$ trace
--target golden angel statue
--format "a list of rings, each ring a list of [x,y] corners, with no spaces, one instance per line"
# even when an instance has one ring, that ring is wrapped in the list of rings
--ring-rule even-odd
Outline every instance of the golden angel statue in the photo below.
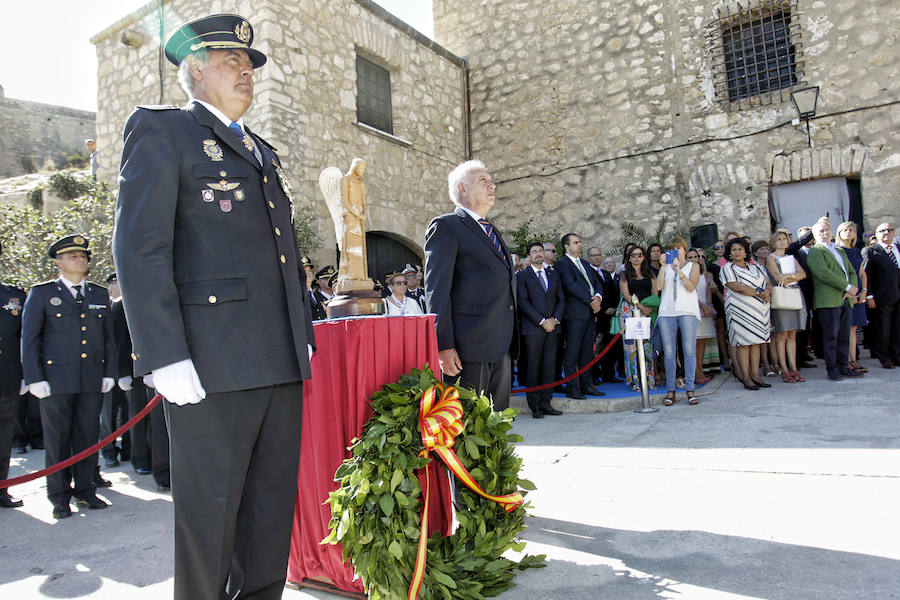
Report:
[[[362,158],[354,158],[347,173],[343,176],[337,167],[328,167],[319,174],[319,186],[324,196],[335,226],[335,232],[340,254],[338,277],[335,292],[340,293],[356,290],[373,290],[373,282],[368,278],[367,267],[365,231],[366,207],[366,190],[363,178],[367,164]]]

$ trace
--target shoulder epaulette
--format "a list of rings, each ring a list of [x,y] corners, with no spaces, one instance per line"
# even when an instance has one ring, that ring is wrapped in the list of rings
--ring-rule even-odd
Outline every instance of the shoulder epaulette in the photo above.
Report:
[[[137,108],[157,111],[170,110],[177,110],[181,107],[174,105],[138,105]]]
[[[49,280],[34,284],[30,287],[35,288],[50,285],[54,286],[56,285],[56,281],[55,279],[53,280]]]
[[[277,148],[254,132],[253,133],[253,134],[257,139],[268,147],[274,152],[277,153]]]
[[[108,288],[100,284],[90,281],[86,282],[92,286],[96,288],[102,289],[108,292]]]

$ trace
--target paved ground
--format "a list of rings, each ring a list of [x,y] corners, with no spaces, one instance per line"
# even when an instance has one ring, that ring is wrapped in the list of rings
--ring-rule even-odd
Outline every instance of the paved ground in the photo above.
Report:
[[[525,461],[526,476],[539,486],[530,497],[534,507],[526,535],[529,552],[549,555],[546,569],[524,571],[500,600],[689,599],[900,599],[900,370],[885,371],[866,361],[871,373],[860,381],[828,382],[821,367],[807,372],[808,383],[788,385],[777,381],[769,391],[751,392],[724,376],[705,388],[698,407],[681,402],[656,413],[569,414],[537,420],[523,414],[515,426],[527,441],[518,448]],[[115,486],[101,494],[114,504],[105,511],[85,511],[55,523],[40,480],[13,490],[27,502],[23,509],[0,511],[0,599],[46,598],[157,599],[171,597],[171,504],[168,495],[157,493],[150,477],[135,476],[127,465],[106,473]],[[12,477],[43,466],[43,453],[33,452],[13,460]],[[337,600],[331,593],[285,590],[284,600]],[[580,411],[584,405],[563,405],[566,410]]]

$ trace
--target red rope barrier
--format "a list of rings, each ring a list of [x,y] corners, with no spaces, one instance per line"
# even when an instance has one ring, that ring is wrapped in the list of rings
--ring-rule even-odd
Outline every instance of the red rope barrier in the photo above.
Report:
[[[566,383],[582,374],[599,361],[611,348],[621,336],[621,333],[617,333],[610,341],[607,345],[598,355],[582,368],[570,375],[558,381],[529,388],[517,388],[510,390],[513,394],[526,392],[538,391],[554,387]]]
[[[36,472],[10,479],[0,481],[0,489],[28,482],[57,472],[82,460],[95,453],[105,446],[115,441],[118,436],[130,429],[143,418],[161,401],[162,396],[157,393],[140,412],[130,419],[118,429],[96,444],[61,462]]]

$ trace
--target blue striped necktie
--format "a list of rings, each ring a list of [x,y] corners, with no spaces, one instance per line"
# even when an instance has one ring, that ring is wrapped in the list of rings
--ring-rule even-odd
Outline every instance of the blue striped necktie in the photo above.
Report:
[[[482,227],[485,231],[487,235],[501,256],[505,257],[501,244],[492,226],[486,219],[483,218],[478,220],[478,222]]]

